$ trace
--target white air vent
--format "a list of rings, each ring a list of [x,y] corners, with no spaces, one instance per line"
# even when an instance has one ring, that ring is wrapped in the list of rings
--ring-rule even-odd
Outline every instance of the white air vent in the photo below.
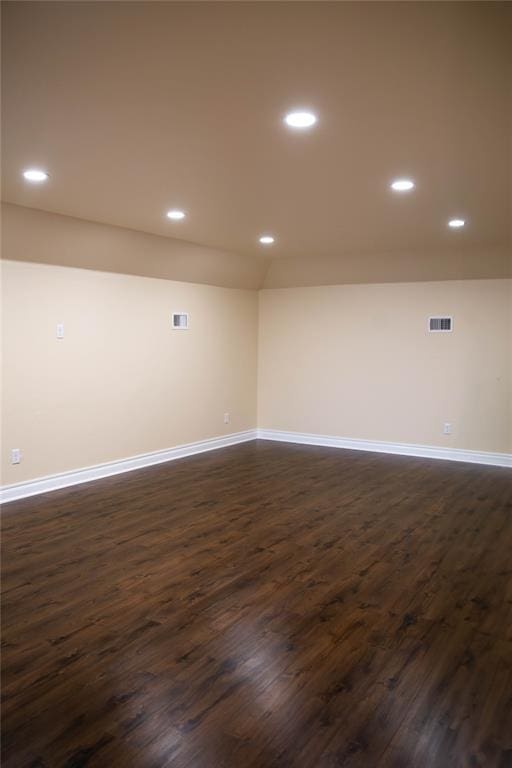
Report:
[[[451,332],[453,329],[453,318],[449,316],[438,316],[434,317],[429,317],[429,332]]]
[[[189,327],[189,317],[188,313],[182,312],[172,312],[172,328],[178,330],[187,330]]]

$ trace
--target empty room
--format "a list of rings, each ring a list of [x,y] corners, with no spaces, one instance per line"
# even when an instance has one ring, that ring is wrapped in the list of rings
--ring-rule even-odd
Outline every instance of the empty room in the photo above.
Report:
[[[2,1],[2,264],[1,554],[2,652],[2,768],[512,768],[512,4],[507,2],[163,1]]]

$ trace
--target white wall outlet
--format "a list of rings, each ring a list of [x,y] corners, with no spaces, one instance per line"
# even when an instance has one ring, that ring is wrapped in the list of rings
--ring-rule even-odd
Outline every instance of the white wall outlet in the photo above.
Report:
[[[452,434],[452,424],[450,423],[444,423],[443,428],[443,434],[448,435]]]
[[[13,448],[15,449],[11,449],[11,464],[19,464],[21,461],[22,456],[21,451],[21,449],[17,448]]]
[[[230,422],[230,414],[228,413],[224,413],[224,419],[223,417],[224,423],[225,424],[229,424]]]
[[[63,339],[64,337],[64,324],[59,322],[56,326],[56,338],[59,339]]]

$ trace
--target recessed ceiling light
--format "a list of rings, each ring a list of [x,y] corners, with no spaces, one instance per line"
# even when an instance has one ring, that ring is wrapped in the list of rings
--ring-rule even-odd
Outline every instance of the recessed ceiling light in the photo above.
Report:
[[[48,173],[42,170],[38,169],[28,169],[23,172],[24,178],[28,181],[32,183],[40,183],[46,181],[49,177]]]
[[[456,218],[454,219],[453,219],[448,222],[448,226],[455,229],[464,227],[465,223],[465,220]]]
[[[317,121],[316,115],[311,112],[302,110],[298,111],[289,112],[284,119],[285,123],[290,127],[300,129],[308,128],[314,125]]]
[[[169,219],[177,221],[180,220],[184,219],[186,215],[184,211],[176,209],[173,209],[168,211],[166,215]]]
[[[264,245],[269,245],[274,243],[275,242],[275,238],[273,236],[269,235],[264,235],[259,238],[259,242]]]
[[[391,183],[391,188],[396,191],[408,191],[412,190],[415,186],[414,182],[409,179],[397,179]]]

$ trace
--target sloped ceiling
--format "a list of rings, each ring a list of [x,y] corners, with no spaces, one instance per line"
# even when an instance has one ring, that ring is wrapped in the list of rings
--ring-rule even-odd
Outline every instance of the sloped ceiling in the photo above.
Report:
[[[11,203],[194,243],[248,260],[274,259],[268,274],[280,274],[279,283],[293,284],[294,263],[315,282],[315,264],[330,263],[343,281],[343,265],[359,258],[381,275],[387,254],[400,254],[424,274],[431,254],[447,254],[447,261],[461,269],[480,254],[489,254],[488,276],[497,276],[510,254],[511,185],[510,96],[512,7],[507,3],[254,2],[243,3],[3,2],[3,199]],[[318,125],[305,133],[290,132],[281,122],[286,111],[304,105],[318,114]],[[27,185],[20,172],[31,165],[49,169],[50,181],[38,187]],[[413,177],[417,186],[408,196],[391,193],[388,182],[399,176]],[[184,208],[188,217],[182,222],[168,222],[164,213],[171,207]],[[277,242],[266,251],[257,241],[262,232],[274,233]],[[460,215],[468,222],[461,232],[448,229],[447,220]],[[431,268],[443,276],[436,257]]]

